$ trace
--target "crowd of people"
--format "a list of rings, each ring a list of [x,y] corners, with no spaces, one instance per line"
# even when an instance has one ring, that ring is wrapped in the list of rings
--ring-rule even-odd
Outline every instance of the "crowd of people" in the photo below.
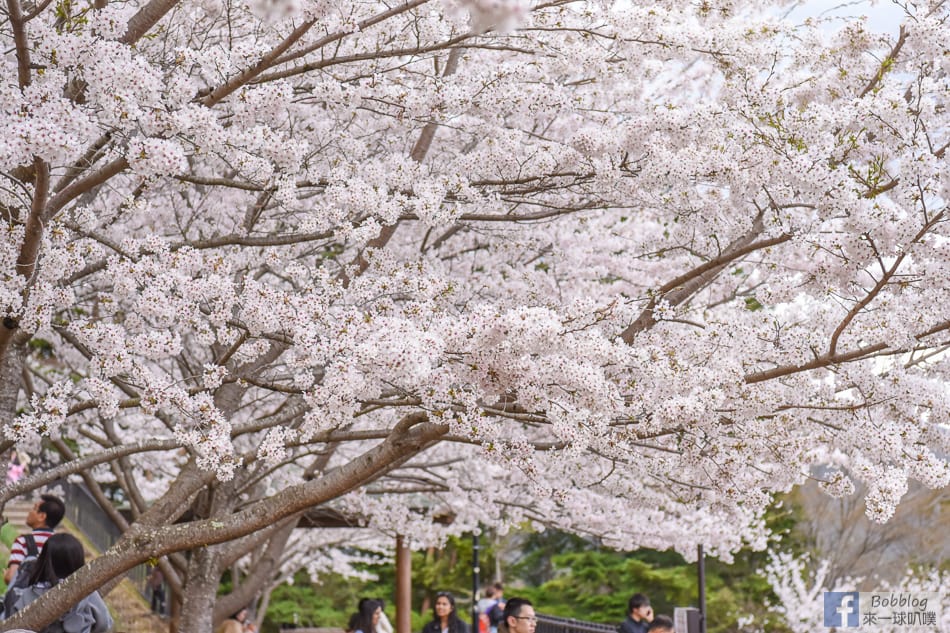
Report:
[[[502,583],[494,583],[483,590],[483,596],[476,604],[478,629],[475,633],[535,633],[538,619],[531,601],[517,597],[505,600]],[[618,626],[618,633],[675,633],[674,620],[667,615],[654,615],[649,599],[645,594],[636,593],[628,601],[626,619]],[[473,633],[467,622],[459,616],[454,597],[450,592],[437,592],[432,608],[432,618],[423,628],[421,633]],[[364,598],[359,601],[357,613],[352,614],[345,633],[393,633],[393,629],[386,618],[383,601],[379,599]]]
[[[534,633],[537,620],[531,601],[520,598],[514,598],[504,602],[501,584],[496,582],[486,593],[485,599],[479,603],[480,618],[484,609],[485,615],[492,614],[488,621],[495,621],[493,633]],[[470,626],[458,613],[454,596],[450,592],[437,592],[432,608],[432,619],[422,628],[422,633],[472,633]],[[394,633],[383,610],[385,604],[379,599],[362,598],[359,603],[357,612],[352,615],[346,629],[346,633]]]
[[[0,607],[0,618],[10,618],[85,565],[84,547],[77,538],[67,533],[53,533],[65,514],[64,502],[54,495],[44,494],[28,513],[26,523],[32,531],[15,539],[4,575],[8,588]],[[467,622],[459,616],[454,596],[448,592],[437,592],[432,609],[432,619],[422,628],[422,633],[535,633],[537,619],[532,602],[523,598],[505,599],[503,585],[497,582],[485,588],[482,599],[477,602],[477,630],[473,632]],[[45,629],[42,633],[105,633],[114,625],[109,611],[98,592],[94,592],[81,600],[55,622]],[[618,633],[674,633],[674,621],[666,615],[654,615],[648,596],[637,592],[629,599],[626,617],[618,628]],[[362,598],[348,623],[346,633],[395,633],[385,613],[384,600],[376,598]],[[247,608],[242,608],[221,624],[215,633],[253,633],[256,627],[249,621]],[[152,591],[152,610],[160,613],[164,608],[164,593],[161,573],[156,567],[148,581]]]

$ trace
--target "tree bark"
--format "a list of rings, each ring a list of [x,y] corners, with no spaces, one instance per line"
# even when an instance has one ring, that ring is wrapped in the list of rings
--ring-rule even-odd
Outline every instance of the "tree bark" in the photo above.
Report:
[[[18,395],[20,390],[21,382],[20,374],[23,362],[23,347],[13,344],[7,348],[7,354],[0,354],[0,419],[7,421],[12,420],[16,413]]]
[[[297,517],[293,517],[277,530],[267,542],[264,554],[256,560],[253,567],[239,585],[235,584],[232,592],[219,598],[214,606],[214,626],[218,626],[222,621],[242,607],[247,606],[256,595],[262,592],[279,567],[286,544],[298,521]]]
[[[139,12],[131,18],[127,24],[127,31],[120,40],[123,43],[131,45],[138,41],[144,35],[163,17],[176,5],[178,4],[178,0],[151,0],[146,6],[139,10]]]
[[[194,631],[212,631],[213,621],[213,614],[220,577],[220,570],[218,564],[219,552],[216,546],[210,547],[200,547],[194,550],[189,564],[180,621],[178,629],[179,633],[190,633]]]

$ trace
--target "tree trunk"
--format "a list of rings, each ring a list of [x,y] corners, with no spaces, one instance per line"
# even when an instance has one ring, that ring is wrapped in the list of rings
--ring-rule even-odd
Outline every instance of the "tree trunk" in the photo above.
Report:
[[[179,591],[170,590],[169,601],[170,610],[169,619],[169,633],[176,633],[181,622],[181,614],[182,598],[183,592]]]
[[[15,342],[11,341],[6,354],[0,355],[0,420],[11,421],[16,414],[18,394],[21,386],[21,372],[23,364],[23,348]]]
[[[186,587],[184,591],[180,622],[178,633],[190,633],[196,631],[211,632],[213,625],[213,614],[220,577],[217,547],[212,546],[199,548],[193,551],[188,570]]]
[[[241,579],[240,583],[236,580],[237,576],[233,574],[232,593],[220,597],[215,607],[214,621],[216,625],[244,606],[248,606],[271,582],[274,577],[279,575],[279,568],[287,542],[299,518],[295,516],[288,520],[274,533],[263,547],[262,555],[255,558],[254,563],[248,573]],[[225,542],[218,546],[223,549],[232,550],[241,546],[241,542]]]

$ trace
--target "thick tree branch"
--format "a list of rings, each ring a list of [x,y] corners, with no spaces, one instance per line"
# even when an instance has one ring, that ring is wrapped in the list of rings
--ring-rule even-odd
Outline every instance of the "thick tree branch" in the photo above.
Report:
[[[720,255],[689,271],[675,278],[660,288],[634,322],[621,333],[620,337],[626,344],[631,345],[639,333],[648,329],[656,323],[654,310],[659,300],[664,299],[672,305],[679,305],[717,276],[724,268],[737,259],[753,252],[781,244],[791,239],[791,235],[786,233],[756,242],[752,242],[761,232],[763,227],[760,216],[749,233],[730,244]]]
[[[27,279],[31,278],[36,270],[38,256],[44,230],[44,217],[43,213],[49,192],[50,174],[48,163],[36,157],[34,161],[34,195],[30,213],[27,219],[24,238],[16,264],[16,270],[18,274]]]
[[[85,153],[81,158],[74,162],[58,180],[53,190],[54,194],[58,193],[77,178],[100,158],[102,152],[112,138],[112,133],[109,132],[99,137],[94,143],[87,148]]]
[[[73,182],[64,188],[50,200],[43,213],[43,218],[47,221],[53,217],[68,204],[80,196],[125,170],[130,165],[123,156],[112,161],[98,170],[85,176]]]
[[[69,475],[91,470],[95,466],[110,462],[120,457],[147,452],[172,450],[180,446],[180,442],[173,439],[151,439],[115,447],[96,453],[77,458],[48,470],[37,472],[21,479],[15,483],[4,486],[0,492],[0,505],[4,504],[14,498],[47,485]]]
[[[40,248],[44,231],[44,217],[43,212],[49,194],[50,174],[49,163],[35,156],[33,164],[34,189],[30,212],[26,222],[23,239],[15,266],[16,274],[25,279],[22,304],[26,305],[30,290],[30,283],[36,271]],[[17,350],[16,346],[25,344],[30,336],[18,330],[20,321],[13,316],[5,316],[0,323],[0,374],[5,386],[0,388],[0,415],[7,419],[12,419],[15,410],[17,387],[19,383],[19,371],[22,365],[22,350]]]
[[[257,63],[213,90],[207,95],[200,99],[201,103],[210,108],[275,64],[280,56],[291,47],[308,32],[315,22],[311,20],[303,23],[278,45],[269,52]]]
[[[25,88],[31,84],[29,43],[22,8],[19,0],[7,0],[8,17],[13,33],[14,45],[17,61],[17,73],[20,89]]]
[[[179,3],[179,0],[151,0],[143,7],[128,21],[126,32],[119,41],[125,44],[132,45],[136,43],[142,37],[163,17],[173,8]]]
[[[908,253],[909,248],[900,252],[872,289],[846,314],[831,336],[827,356],[834,357],[840,337],[850,324],[874,299],[888,283],[901,266]],[[941,211],[928,221],[914,237],[911,241],[911,245],[919,242],[936,224],[940,222],[945,212]]]

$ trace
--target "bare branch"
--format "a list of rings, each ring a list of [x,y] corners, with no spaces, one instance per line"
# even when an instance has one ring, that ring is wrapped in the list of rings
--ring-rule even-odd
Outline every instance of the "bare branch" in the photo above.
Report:
[[[664,299],[672,305],[678,305],[714,278],[729,264],[739,258],[753,252],[781,244],[791,239],[791,235],[786,233],[756,242],[752,241],[760,234],[763,229],[760,216],[749,233],[730,244],[722,254],[675,278],[660,288],[635,321],[624,330],[619,337],[626,343],[631,346],[637,334],[653,326],[656,322],[653,311],[660,299]]]
[[[859,98],[864,97],[877,87],[887,72],[889,71],[906,41],[908,33],[904,25],[900,25],[898,39],[889,53],[882,62],[876,74],[860,93]]]
[[[180,446],[180,442],[174,439],[151,439],[115,447],[72,460],[48,470],[35,473],[16,482],[3,487],[0,497],[0,504],[4,504],[13,498],[39,488],[69,475],[89,470],[98,465],[110,462],[120,457],[147,452],[172,450]]]
[[[17,62],[17,72],[20,89],[29,86],[31,82],[29,45],[22,8],[19,0],[7,0],[8,18],[12,29]]]

